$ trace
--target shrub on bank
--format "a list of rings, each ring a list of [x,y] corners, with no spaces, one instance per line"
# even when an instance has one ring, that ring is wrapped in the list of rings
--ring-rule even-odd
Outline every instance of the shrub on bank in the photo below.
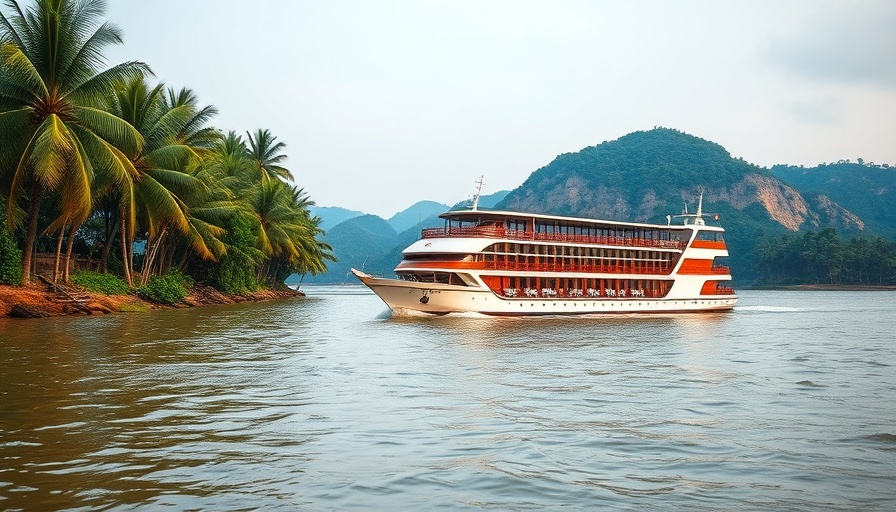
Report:
[[[0,284],[18,285],[21,283],[22,259],[22,252],[17,246],[11,234],[6,228],[5,223],[0,223]]]
[[[255,271],[256,264],[255,260],[259,255],[255,247],[256,237],[248,221],[242,215],[235,215],[228,220],[227,233],[223,239],[227,247],[227,253],[219,259],[219,263],[213,268],[210,283],[213,287],[225,293],[232,294],[244,294],[251,291],[255,291],[258,287]]]
[[[146,285],[138,289],[138,294],[143,298],[150,301],[164,304],[173,305],[181,302],[186,297],[188,288],[192,287],[193,284],[191,279],[183,275],[175,269],[171,269],[166,275],[152,277]]]
[[[106,273],[100,273],[89,271],[78,271],[71,278],[73,283],[90,291],[95,292],[102,293],[106,295],[121,295],[130,293],[131,289],[124,280],[112,274]]]

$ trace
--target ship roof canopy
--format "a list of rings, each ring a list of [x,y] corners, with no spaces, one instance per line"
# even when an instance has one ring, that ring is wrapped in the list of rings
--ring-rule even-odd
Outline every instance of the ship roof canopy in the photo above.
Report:
[[[484,218],[517,219],[533,219],[547,221],[555,221],[572,224],[584,224],[610,226],[658,229],[691,229],[696,228],[717,231],[724,231],[720,226],[698,225],[690,223],[686,224],[664,224],[642,223],[584,218],[519,212],[500,210],[476,209],[459,209],[448,211],[438,216],[447,220],[463,220],[476,221]]]

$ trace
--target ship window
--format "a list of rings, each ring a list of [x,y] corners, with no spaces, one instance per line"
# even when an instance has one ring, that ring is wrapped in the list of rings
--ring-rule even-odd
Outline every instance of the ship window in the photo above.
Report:
[[[697,235],[697,240],[714,241],[719,242],[724,241],[722,234],[722,232],[714,231],[699,231]]]

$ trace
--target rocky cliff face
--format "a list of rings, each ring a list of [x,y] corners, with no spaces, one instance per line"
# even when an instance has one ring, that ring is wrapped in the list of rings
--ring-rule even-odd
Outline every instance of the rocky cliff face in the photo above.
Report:
[[[743,210],[750,205],[758,203],[765,209],[771,219],[778,223],[788,230],[797,231],[809,216],[809,206],[800,193],[791,187],[774,178],[757,174],[747,174],[743,179],[729,187],[707,191],[704,198],[707,202],[721,202],[729,204],[738,210]]]

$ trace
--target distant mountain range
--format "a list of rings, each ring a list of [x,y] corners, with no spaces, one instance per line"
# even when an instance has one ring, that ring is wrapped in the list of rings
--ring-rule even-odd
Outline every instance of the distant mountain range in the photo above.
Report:
[[[305,275],[302,283],[333,283],[354,282],[355,278],[349,273],[352,267],[376,274],[389,274],[401,258],[401,251],[419,238],[421,229],[443,226],[444,221],[437,216],[449,210],[451,206],[431,201],[420,201],[386,220],[381,217],[360,213],[340,222],[326,232],[325,241],[332,246],[338,262],[328,264],[328,273],[319,276]],[[335,214],[337,219],[349,211],[341,208],[325,207],[311,213],[322,218],[322,225],[332,224],[333,220],[328,216]],[[500,191],[480,197],[479,206],[483,208],[494,208],[510,191]],[[287,282],[292,283],[300,278],[293,275]],[[461,201],[454,206],[460,206],[470,201]]]
[[[340,223],[352,218],[364,215],[366,214],[360,211],[350,210],[340,207],[324,207],[313,206],[308,209],[312,216],[316,216],[323,219],[319,227],[324,230],[328,231]]]
[[[705,212],[720,213],[731,253],[729,260],[735,280],[750,280],[753,274],[749,258],[758,243],[784,233],[833,227],[847,235],[896,237],[896,167],[846,161],[809,168],[780,165],[767,169],[733,157],[718,144],[672,129],[660,128],[633,133],[615,140],[556,157],[551,163],[533,172],[519,188],[482,197],[479,207],[626,221],[665,223],[665,215],[679,213],[687,202],[692,212],[702,191]],[[352,266],[388,276],[401,258],[401,250],[419,237],[420,229],[444,225],[437,216],[449,206],[423,200],[386,221],[378,217],[359,214],[346,218],[347,210],[334,207],[313,213],[324,219],[324,226],[333,223],[325,238],[340,259],[325,276],[305,276],[304,282],[354,282],[347,270]]]

